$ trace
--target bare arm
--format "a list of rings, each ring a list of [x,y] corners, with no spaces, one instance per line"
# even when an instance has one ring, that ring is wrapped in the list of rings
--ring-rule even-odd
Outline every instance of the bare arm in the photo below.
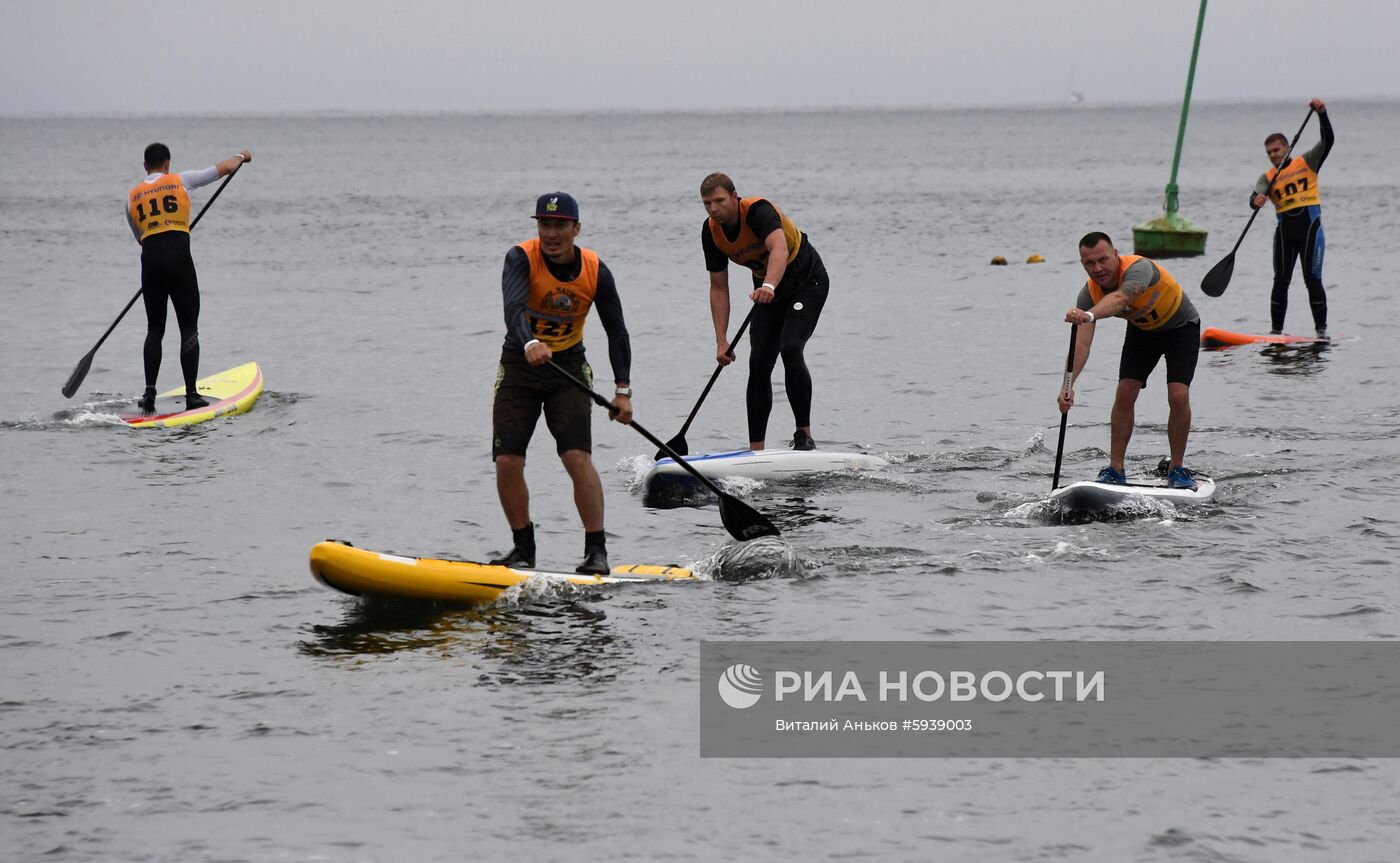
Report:
[[[1075,308],[1068,311],[1065,317],[1066,322],[1077,324],[1089,324],[1098,319],[1120,315],[1128,306],[1131,300],[1144,289],[1141,285],[1134,290],[1130,288],[1126,280],[1122,288],[1106,293],[1101,300],[1088,309]]]
[[[709,299],[716,340],[716,359],[719,364],[726,365],[733,361],[727,334],[730,310],[728,271],[710,272],[710,288]]]
[[[1074,405],[1074,393],[1073,384],[1086,365],[1089,357],[1094,334],[1096,327],[1096,323],[1081,323],[1076,338],[1070,385],[1068,390],[1061,387],[1056,398],[1062,414],[1066,412]],[[1074,309],[1073,311],[1083,314],[1082,310]],[[1065,318],[1069,320],[1069,313]]]
[[[245,150],[219,162],[215,166],[220,177],[230,174],[245,162],[250,162],[252,158],[251,150]]]
[[[771,232],[765,239],[765,244],[768,254],[768,260],[763,284],[772,286],[771,290],[761,287],[753,292],[750,297],[754,302],[761,304],[772,302],[776,293],[776,288],[780,283],[786,270],[788,251],[785,235],[780,227]]]

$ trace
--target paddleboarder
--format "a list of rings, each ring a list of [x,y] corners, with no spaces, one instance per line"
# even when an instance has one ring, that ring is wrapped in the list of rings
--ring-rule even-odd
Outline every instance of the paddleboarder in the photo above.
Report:
[[[748,297],[756,304],[751,318],[749,375],[746,400],[750,450],[764,450],[767,424],[772,407],[772,372],[780,355],[783,361],[785,387],[796,425],[791,449],[815,450],[811,427],[812,379],[804,357],[805,346],[816,326],[829,291],[829,277],[820,257],[805,234],[771,202],[762,197],[738,198],[733,181],[723,173],[712,173],[701,182],[701,200],[709,216],[702,227],[702,247],[710,281],[710,306],[716,339],[716,361],[723,366],[735,360],[727,336],[730,308],[728,265],[731,260],[751,270],[754,288]]]
[[[498,494],[513,537],[512,551],[490,563],[526,569],[535,567],[536,545],[524,472],[527,448],[542,411],[558,453],[573,484],[574,500],[585,531],[584,559],[575,571],[590,574],[609,574],[604,526],[604,504],[601,480],[591,460],[591,398],[546,363],[550,361],[592,386],[592,374],[582,341],[585,320],[590,307],[596,308],[608,336],[609,358],[616,386],[609,418],[625,424],[631,422],[630,344],[620,300],[611,272],[594,251],[575,244],[580,228],[578,203],[568,194],[557,192],[539,197],[534,215],[538,236],[515,245],[506,255],[502,279],[506,333],[496,380],[493,410],[493,452]]]
[[[1318,339],[1327,339],[1327,301],[1322,278],[1325,239],[1322,225],[1318,173],[1334,142],[1334,134],[1323,100],[1315,98],[1309,102],[1319,118],[1321,140],[1305,154],[1293,157],[1286,166],[1281,163],[1289,148],[1289,140],[1278,131],[1265,138],[1266,154],[1273,167],[1259,177],[1250,200],[1250,207],[1258,209],[1271,199],[1275,207],[1277,223],[1273,241],[1273,262],[1274,278],[1271,296],[1271,334],[1282,334],[1287,309],[1288,293],[1295,264],[1301,256],[1303,267],[1303,277]]]
[[[1087,363],[1098,319],[1120,316],[1128,321],[1119,366],[1119,380],[1111,415],[1110,464],[1100,471],[1097,482],[1126,484],[1124,461],[1134,427],[1136,399],[1159,361],[1166,357],[1169,415],[1167,431],[1170,454],[1168,485],[1173,488],[1194,489],[1198,486],[1183,462],[1191,421],[1189,391],[1199,355],[1200,319],[1196,310],[1172,274],[1148,258],[1132,255],[1120,256],[1108,234],[1095,231],[1084,236],[1079,243],[1080,260],[1089,278],[1079,293],[1075,306],[1067,311],[1063,320],[1079,326],[1072,367],[1071,388],[1058,390],[1057,401],[1063,414],[1075,405],[1072,384]]]
[[[128,224],[141,248],[141,282],[148,327],[143,349],[145,390],[137,405],[144,412],[153,413],[167,314],[167,302],[174,307],[180,332],[180,359],[185,385],[187,410],[207,406],[208,402],[196,392],[199,358],[198,321],[200,302],[196,271],[190,250],[190,192],[232,172],[252,158],[248,149],[206,168],[170,174],[171,150],[163,143],[152,143],[145,149],[143,163],[147,176],[129,191],[126,206]]]

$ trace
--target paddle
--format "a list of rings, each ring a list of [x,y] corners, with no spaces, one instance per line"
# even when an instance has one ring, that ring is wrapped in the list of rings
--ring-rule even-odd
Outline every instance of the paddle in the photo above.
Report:
[[[95,354],[141,295],[144,288],[140,288],[132,297],[108,329],[93,347],[77,364],[62,388],[62,395],[66,398],[71,398],[83,381],[89,370]],[[240,161],[239,165],[232,170],[215,192],[201,209],[189,226],[191,232],[204,214],[231,180],[244,163]]]
[[[1072,387],[1073,377],[1073,366],[1077,335],[1079,325],[1072,323],[1062,391],[1068,393]],[[1067,422],[1068,412],[1062,412],[1052,486],[1052,492],[1058,488]]]
[[[716,367],[695,405],[677,435],[667,442],[667,447],[682,455],[688,455],[688,446],[684,436],[697,414],[700,408],[716,381],[718,376],[725,366],[717,363]],[[748,326],[756,305],[750,307],[750,309],[730,343],[726,355],[733,358],[733,345],[739,341]],[[666,451],[659,450],[654,459],[658,460],[667,455]]]
[[[1235,255],[1254,220],[1263,207],[1255,209],[1236,243],[1228,255],[1220,261],[1206,274],[1201,283],[1201,289],[1208,297],[1220,297],[1228,286],[1233,271]],[[1290,161],[1292,151],[1308,122],[1314,114],[1316,109],[1310,106],[1309,112],[1292,141],[1279,166],[1264,193],[1266,198]]]
[[[629,425],[658,447],[665,456],[669,456],[718,496],[722,522],[726,529],[736,540],[745,541],[767,536],[780,536],[778,529],[764,516],[744,503],[720,490],[712,481],[701,474],[680,456],[634,420]],[[588,394],[593,401],[610,412],[614,411],[612,404],[582,381],[550,359],[548,364],[572,383]]]

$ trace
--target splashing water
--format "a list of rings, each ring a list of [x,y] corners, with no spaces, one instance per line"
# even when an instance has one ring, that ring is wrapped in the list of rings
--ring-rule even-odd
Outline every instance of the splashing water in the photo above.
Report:
[[[779,577],[802,578],[808,573],[792,546],[780,537],[764,537],[755,540],[727,545],[715,552],[710,558],[697,562],[694,567],[696,571],[716,580],[735,582]]]

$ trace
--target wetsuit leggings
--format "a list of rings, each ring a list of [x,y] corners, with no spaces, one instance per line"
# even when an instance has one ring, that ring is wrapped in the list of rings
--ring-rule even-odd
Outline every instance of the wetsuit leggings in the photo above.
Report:
[[[1274,279],[1271,297],[1271,321],[1273,331],[1282,332],[1287,309],[1288,291],[1296,261],[1301,255],[1303,267],[1303,278],[1308,291],[1310,306],[1315,327],[1321,329],[1327,326],[1327,300],[1321,276],[1324,256],[1325,239],[1318,206],[1309,206],[1278,217],[1278,224],[1274,236]]]
[[[147,238],[143,244],[141,279],[148,326],[143,353],[146,387],[155,387],[162,359],[162,340],[165,332],[167,316],[167,299],[174,308],[181,337],[180,356],[182,371],[187,392],[195,392],[199,361],[198,318],[200,309],[200,299],[195,268],[189,249],[189,234],[181,232],[164,232]]]
[[[785,388],[797,428],[809,427],[813,388],[811,375],[804,359],[804,348],[815,329],[828,292],[828,278],[824,268],[817,267],[812,275],[795,285],[780,298],[754,308],[750,333],[750,366],[746,397],[750,441],[765,441],[768,420],[772,407],[772,372],[779,357],[783,359]]]

